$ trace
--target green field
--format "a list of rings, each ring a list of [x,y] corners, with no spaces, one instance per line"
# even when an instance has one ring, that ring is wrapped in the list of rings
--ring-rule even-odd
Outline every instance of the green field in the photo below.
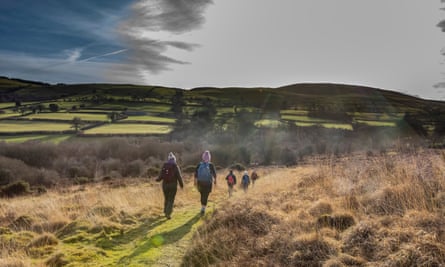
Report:
[[[267,127],[274,128],[278,127],[282,125],[282,124],[283,123],[278,120],[267,119],[263,119],[255,122],[255,126],[260,127]]]
[[[176,120],[172,118],[161,117],[157,116],[152,116],[147,115],[143,116],[127,116],[129,117],[123,120],[124,121],[141,121],[146,122],[163,123],[167,123],[171,124],[175,123]]]
[[[71,135],[58,134],[44,135],[30,135],[26,134],[28,135],[8,136],[0,136],[0,141],[3,141],[9,143],[22,143],[28,141],[43,141],[47,142],[56,143],[56,144],[69,139],[73,136]]]
[[[0,109],[2,108],[15,107],[15,103],[11,102],[3,102],[1,103],[0,104]]]
[[[166,134],[170,132],[172,128],[167,125],[145,124],[139,124],[121,123],[123,124],[116,123],[111,124],[106,124],[102,126],[94,128],[84,131],[84,134],[142,134]]]
[[[12,113],[8,113],[0,114],[0,119],[5,118],[16,116],[19,116],[20,114],[21,113],[17,113],[11,112]]]
[[[366,125],[373,126],[381,126],[390,127],[394,127],[396,126],[396,122],[392,121],[379,121],[361,120],[356,120],[356,122],[361,123],[368,124]]]
[[[42,122],[30,121],[26,121],[20,120],[22,121],[0,121],[0,132],[6,133],[21,132],[49,131],[59,132],[61,131],[72,130],[71,124],[67,123],[62,123]]]
[[[315,123],[333,122],[335,121],[332,121],[324,119],[319,119],[310,117],[303,115],[283,115],[282,114],[281,119],[285,120],[302,122]]]
[[[57,113],[42,113],[32,114],[25,117],[23,118],[34,119],[39,119],[60,120],[71,120],[75,117],[79,117],[80,118],[84,121],[108,121],[107,115],[103,114],[99,114],[79,113],[75,113],[59,112]]]

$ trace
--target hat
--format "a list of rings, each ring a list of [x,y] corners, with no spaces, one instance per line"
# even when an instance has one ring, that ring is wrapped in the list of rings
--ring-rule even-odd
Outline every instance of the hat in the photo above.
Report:
[[[168,157],[167,156],[168,161],[176,162],[176,158],[174,154],[171,152],[169,152]]]
[[[210,152],[207,150],[202,154],[202,159],[203,161],[208,163],[209,161],[210,163],[211,157]]]

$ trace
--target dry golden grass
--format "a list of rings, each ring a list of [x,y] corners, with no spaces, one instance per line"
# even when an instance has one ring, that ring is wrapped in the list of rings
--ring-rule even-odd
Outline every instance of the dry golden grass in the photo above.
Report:
[[[445,162],[443,156],[436,151],[419,151],[416,155],[403,154],[368,158],[360,155],[346,158],[328,158],[316,160],[307,165],[294,168],[272,169],[263,170],[263,176],[247,194],[239,192],[229,200],[230,205],[221,205],[214,215],[196,234],[193,247],[185,254],[183,266],[370,266],[443,266],[445,262],[445,222],[442,218],[445,214]]]
[[[0,199],[0,266],[62,266],[61,263],[68,263],[62,252],[57,252],[58,243],[73,243],[86,240],[91,235],[107,234],[114,231],[119,232],[130,230],[138,223],[149,221],[162,215],[163,197],[159,183],[151,183],[147,181],[124,179],[120,181],[115,180],[106,182],[53,190],[44,195],[21,197],[10,199]],[[199,208],[196,192],[191,190],[192,186],[189,182],[186,190],[178,190],[174,209],[179,209],[183,206],[193,202]]]
[[[223,178],[227,174],[220,170],[218,185],[210,195],[212,203],[217,203],[216,209],[205,218],[205,222],[196,232],[191,246],[183,258],[183,266],[420,266],[441,266],[445,264],[445,155],[435,151],[420,151],[415,155],[402,154],[373,157],[357,155],[346,158],[332,158],[314,159],[306,164],[292,168],[269,168],[257,169],[261,178],[245,193],[239,187],[230,199]],[[159,184],[138,180],[123,179],[50,191],[46,194],[9,199],[0,199],[0,266],[62,266],[76,261],[83,262],[97,254],[106,255],[108,245],[106,237],[119,232],[133,233],[135,227],[162,215],[163,198]],[[199,209],[199,196],[189,179],[184,190],[178,190],[174,211]],[[88,255],[81,255],[77,260],[73,255],[80,252],[74,249],[78,241],[94,245]],[[61,245],[69,249],[61,252]]]

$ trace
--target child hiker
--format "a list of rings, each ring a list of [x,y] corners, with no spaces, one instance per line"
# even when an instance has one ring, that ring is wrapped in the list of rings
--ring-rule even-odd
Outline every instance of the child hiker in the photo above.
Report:
[[[236,183],[236,177],[234,173],[233,175],[233,170],[230,170],[228,175],[226,177],[226,181],[227,181],[229,197],[232,196],[234,186]]]

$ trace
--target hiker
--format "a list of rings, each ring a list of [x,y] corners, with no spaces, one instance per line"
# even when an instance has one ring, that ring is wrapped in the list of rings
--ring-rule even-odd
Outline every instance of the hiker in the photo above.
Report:
[[[252,182],[252,187],[254,186],[255,182],[259,177],[256,171],[254,170],[253,170],[250,177]]]
[[[229,197],[231,197],[233,192],[234,185],[236,184],[236,177],[232,170],[230,170],[228,175],[226,176],[226,180],[228,185],[228,189]]]
[[[182,190],[184,185],[180,169],[176,162],[176,157],[171,151],[168,155],[167,162],[164,163],[159,175],[156,181],[163,181],[162,186],[164,197],[164,213],[167,219],[171,219],[171,215],[176,194],[178,182]]]
[[[243,177],[242,175],[241,185],[245,193],[246,191],[247,193],[247,190],[249,186],[250,182],[250,178],[247,171],[245,171]]]
[[[202,161],[197,165],[195,173],[195,183],[201,196],[201,210],[199,214],[204,215],[208,200],[209,195],[212,190],[212,182],[216,187],[216,171],[214,166],[211,162],[211,154],[207,149],[202,155]]]

